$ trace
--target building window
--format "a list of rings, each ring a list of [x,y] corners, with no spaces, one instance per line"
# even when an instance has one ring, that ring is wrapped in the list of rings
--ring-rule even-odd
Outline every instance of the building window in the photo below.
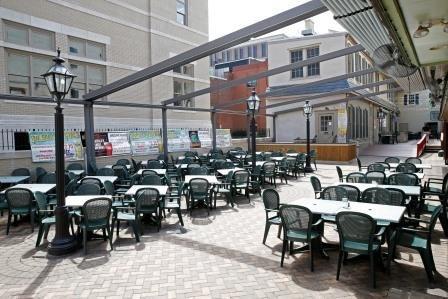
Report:
[[[253,57],[256,58],[258,57],[258,49],[257,45],[253,45],[252,51],[253,53]]]
[[[405,106],[408,105],[419,105],[419,94],[404,94],[403,99],[403,103]]]
[[[379,73],[375,72],[375,82],[380,82],[380,80]],[[374,92],[379,92],[379,85],[376,85],[374,90],[376,91]]]
[[[75,61],[70,61],[70,68],[76,76],[73,82],[69,93],[71,98],[76,99],[80,99],[85,94],[94,90],[98,89],[104,85],[106,81],[105,74],[105,67],[97,65],[88,64]]]
[[[184,25],[187,25],[187,0],[176,0],[176,19],[177,23]]]
[[[68,42],[69,40],[69,54],[76,56],[89,58],[97,60],[105,60],[105,45],[103,44],[93,42],[73,37],[69,37]]]
[[[238,49],[234,49],[234,58],[235,60],[239,60],[239,53]]]
[[[253,57],[252,54],[252,47],[251,46],[247,46],[247,54],[248,58]]]
[[[190,93],[194,91],[194,81],[177,78],[173,78],[173,96],[176,97]],[[179,103],[174,103],[175,106],[194,107],[194,99],[186,99]]]
[[[268,56],[267,51],[267,45],[266,43],[262,43],[261,46],[261,57],[266,57]]]
[[[44,80],[41,76],[43,73],[47,72],[52,64],[52,59],[49,57],[21,53],[11,52],[7,54],[8,85],[9,94],[39,96],[50,96],[47,86]]]
[[[307,76],[313,76],[320,75],[320,63],[315,63],[307,66]],[[314,57],[319,56],[319,47],[312,47],[314,48],[309,48],[305,51],[307,51],[307,59]]]
[[[301,49],[299,50],[294,50],[290,52],[290,61],[291,63],[295,63],[303,60],[303,53]],[[303,77],[303,67],[299,67],[301,68],[298,68],[291,70],[291,78],[299,78]]]
[[[54,33],[49,31],[43,30],[37,28],[25,26],[20,24],[5,22],[5,41],[12,43],[31,47],[36,48],[48,50],[54,50],[55,48]]]
[[[192,64],[188,64],[186,65],[182,65],[184,66],[177,67],[173,69],[173,72],[184,75],[192,77],[194,77],[194,65]]]
[[[240,59],[244,59],[245,55],[244,57],[244,48],[240,48],[239,51],[239,55]]]
[[[363,137],[366,138],[368,138],[368,122],[369,124],[368,119],[368,110],[366,109],[365,108],[363,112],[364,116],[364,120],[363,118],[364,124],[364,133]]]

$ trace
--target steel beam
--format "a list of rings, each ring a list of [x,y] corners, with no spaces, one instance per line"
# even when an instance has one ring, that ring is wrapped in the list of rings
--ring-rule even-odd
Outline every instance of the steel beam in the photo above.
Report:
[[[213,110],[213,112],[211,112],[211,116],[212,132],[212,149],[215,150],[216,150],[216,114]]]
[[[360,89],[364,89],[382,85],[396,82],[392,79],[388,79],[383,81],[366,84],[364,85],[347,88],[333,91],[324,93],[322,93],[310,96],[306,96],[302,98],[283,102],[279,103],[272,104],[265,106],[266,109],[271,108],[287,105],[302,102],[308,100],[316,99],[329,96],[337,95],[343,93],[349,93]]]
[[[86,170],[88,175],[95,175],[96,167],[95,147],[94,134],[94,124],[93,103],[91,102],[86,102],[84,105],[84,117],[85,131],[85,135],[86,151],[85,149],[86,157]]]
[[[273,127],[272,142],[276,142],[276,120],[277,116],[275,114],[272,119],[273,123]]]
[[[163,108],[165,109],[162,109],[162,137],[163,149],[164,159],[167,164],[168,160],[168,145],[167,126],[167,109]]]
[[[355,96],[348,97],[335,100],[327,102],[314,105],[313,104],[313,108],[316,107],[320,107],[339,103],[343,101],[347,101],[352,100],[365,98],[391,92],[397,92],[403,90],[400,88],[392,88],[394,89],[390,89],[382,91]],[[293,108],[280,111],[274,113],[276,116],[279,115],[292,112],[299,111],[303,110],[303,107],[295,107],[297,108]],[[367,99],[370,101],[380,106],[390,109],[390,108],[383,104],[373,100]]]
[[[270,17],[214,40],[199,46],[137,72],[111,83],[106,85],[99,89],[90,92],[85,95],[83,99],[91,100],[95,100],[123,89],[171,70],[177,67],[184,65],[225,49],[244,42],[252,38],[260,36],[312,17],[328,10],[319,0],[314,0],[304,4]]]
[[[309,87],[323,84],[340,80],[348,79],[349,78],[356,77],[375,72],[375,69],[371,68],[372,69],[368,69],[351,73],[346,74],[333,77],[324,79],[303,84],[299,85],[302,87]],[[288,90],[297,87],[294,85],[283,88],[279,90],[256,94],[260,97],[264,97],[274,95],[279,92]],[[230,103],[219,105],[217,105],[213,108],[217,109],[221,109],[229,107],[240,104],[246,101],[246,98],[241,98],[243,99],[236,100]]]
[[[356,45],[338,50],[318,56],[286,65],[285,65],[242,78],[224,82],[217,85],[206,88],[183,95],[174,97],[161,102],[166,105],[180,102],[187,99],[210,93],[214,91],[219,90],[226,89],[252,81],[282,73],[298,68],[310,65],[311,64],[318,63],[365,50],[361,44]]]

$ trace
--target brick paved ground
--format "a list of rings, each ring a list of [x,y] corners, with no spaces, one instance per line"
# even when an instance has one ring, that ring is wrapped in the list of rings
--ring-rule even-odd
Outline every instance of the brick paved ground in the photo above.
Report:
[[[389,296],[397,299],[411,291],[415,298],[420,298],[425,294],[443,296],[448,296],[448,240],[441,235],[441,228],[438,224],[433,239],[433,251],[439,274],[435,283],[428,283],[419,255],[408,250],[400,250],[400,260],[393,264],[390,276],[377,270],[378,289],[374,290],[368,286],[368,264],[364,261],[349,264],[342,269],[340,282],[335,280],[337,252],[330,252],[330,259],[315,258],[315,272],[309,272],[309,253],[287,256],[284,267],[280,268],[281,240],[276,238],[276,228],[272,229],[265,246],[261,244],[265,220],[263,205],[259,197],[253,196],[250,204],[244,198],[238,199],[238,205],[233,209],[220,202],[220,206],[207,217],[206,211],[195,211],[192,218],[184,213],[185,231],[180,231],[176,215],[168,216],[160,233],[150,226],[146,227],[141,243],[136,244],[127,228],[123,225],[119,240],[114,239],[114,250],[110,251],[105,241],[93,241],[88,244],[89,253],[84,257],[80,251],[63,259],[47,256],[45,244],[38,249],[34,248],[37,233],[30,234],[29,226],[23,223],[12,229],[9,236],[5,235],[5,216],[0,219],[0,297],[97,297],[133,297],[188,298],[192,297],[215,298],[245,297],[250,298],[295,298],[382,297]],[[292,181],[279,187],[282,202],[313,196],[308,177]],[[336,182],[335,166],[319,164],[317,174],[324,183]],[[325,231],[329,241],[337,241],[337,236],[332,227],[328,226]],[[426,161],[440,165],[440,161],[431,154]],[[430,171],[438,176],[445,169],[439,166]],[[344,171],[354,170],[355,166],[343,166]],[[363,161],[375,159],[367,156]]]

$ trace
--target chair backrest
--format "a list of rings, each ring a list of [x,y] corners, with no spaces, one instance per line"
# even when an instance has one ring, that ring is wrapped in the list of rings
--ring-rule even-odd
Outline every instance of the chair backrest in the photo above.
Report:
[[[158,160],[149,160],[148,159],[146,168],[149,169],[163,169],[164,167],[164,165]]]
[[[284,236],[289,232],[295,232],[306,233],[308,240],[311,236],[311,232],[313,216],[311,212],[308,208],[302,206],[294,205],[282,205],[280,208],[280,215],[283,227],[284,227]]]
[[[349,199],[348,198],[347,190],[339,186],[329,186],[324,189],[321,194],[321,199],[328,200],[342,201],[345,198]]]
[[[195,158],[196,157],[196,153],[195,153],[191,151],[186,151],[188,152],[185,152],[184,156],[187,157],[191,157]]]
[[[84,184],[79,185],[76,191],[75,192],[76,195],[100,195],[101,193],[101,188],[96,184],[88,184],[84,183]]]
[[[84,222],[87,227],[91,225],[105,225],[109,222],[112,204],[111,199],[102,197],[97,197],[99,198],[94,198],[89,200],[85,202],[82,208],[83,218],[84,216]]]
[[[343,180],[343,174],[342,169],[338,166],[336,166],[336,168],[339,180],[342,182]]]
[[[210,187],[209,181],[203,178],[195,178],[190,180],[189,184],[190,188],[190,194],[192,198],[201,197],[207,196],[209,191],[209,185]]]
[[[397,157],[387,157],[384,162],[389,163],[400,163],[400,159]]]
[[[142,188],[138,190],[137,191],[135,195],[136,205],[136,214],[146,211],[150,210],[154,210],[158,206],[160,199],[159,191],[157,189],[153,188]]]
[[[349,201],[353,201],[356,202],[360,200],[361,194],[360,190],[357,187],[350,185],[341,184],[337,186],[345,189],[347,193],[347,197]]]
[[[433,231],[439,215],[442,211],[443,206],[442,205],[438,205],[440,206],[435,207],[431,215],[431,216],[428,227],[429,233],[427,236],[427,242],[431,242],[431,236]]]
[[[76,179],[71,179],[68,184],[65,185],[65,196],[72,195],[76,189],[78,184]]]
[[[270,161],[263,163],[262,168],[263,173],[266,175],[273,175],[275,172],[275,162],[268,162]]]
[[[125,165],[131,165],[130,161],[128,159],[124,158],[118,160],[116,160],[118,161],[114,164],[119,165],[127,166]]]
[[[83,165],[80,163],[71,163],[67,166],[67,170],[83,170]]]
[[[365,174],[361,172],[355,172],[348,174],[346,177],[346,182],[353,183],[365,183],[367,182]]]
[[[233,163],[234,162],[225,161],[227,162],[223,163],[223,169],[233,169],[235,167]]]
[[[385,188],[390,192],[391,200],[391,205],[402,206],[404,206],[405,205],[407,196],[406,195],[401,189],[391,188]]]
[[[165,161],[165,157],[164,154],[160,154],[155,158],[160,161]]]
[[[5,197],[7,201],[9,208],[13,210],[17,208],[27,208],[31,209],[33,198],[34,200],[34,196],[33,194],[30,190],[22,188],[10,188],[12,189],[7,189],[5,192]]]
[[[227,161],[224,159],[214,159],[213,164],[212,162],[212,167],[216,170],[220,169],[224,169],[224,165],[225,165]]]
[[[162,179],[157,175],[150,174],[142,177],[141,182],[142,185],[162,185]]]
[[[272,151],[271,157],[282,157],[283,155],[283,153],[281,152],[277,152],[279,151],[275,152],[275,150],[273,153]]]
[[[144,177],[148,175],[157,175],[159,174],[155,171],[150,169],[146,169],[142,171],[142,177]]]
[[[181,164],[188,164],[196,162],[194,161],[196,160],[192,157],[185,157],[182,159],[178,159],[178,163]]]
[[[40,211],[47,210],[47,206],[48,204],[47,200],[47,196],[43,193],[39,191],[35,191],[37,192],[34,192],[34,198],[37,204],[37,206]],[[46,212],[45,215],[47,215]]]
[[[37,167],[35,171],[36,175],[36,181],[39,182],[40,182],[40,180],[43,175],[47,173],[47,171],[42,167]]]
[[[39,183],[46,184],[56,184],[56,179],[57,181],[56,174],[54,173],[46,173],[40,177],[39,182]]]
[[[237,185],[248,184],[249,180],[250,174],[247,170],[238,170],[233,173],[233,183]]]
[[[221,153],[220,153],[214,152],[216,153],[211,153],[210,158],[213,159],[224,159],[224,155]]]
[[[14,169],[11,174],[11,176],[31,176],[31,173],[29,169],[25,168],[17,168],[19,169]]]
[[[378,171],[383,172],[387,169],[386,168],[383,164],[379,163],[372,163],[374,164],[370,164],[367,168],[368,171]]]
[[[277,191],[273,189],[265,189],[262,194],[263,201],[265,209],[275,210],[279,210],[280,199]]]
[[[315,176],[311,176],[310,180],[314,191],[322,191],[322,188],[320,180]]]
[[[99,176],[114,176],[114,170],[111,168],[99,168],[98,170],[97,168],[96,175]]]
[[[306,154],[304,153],[299,153],[296,157],[296,161],[299,162],[306,162]]]
[[[256,165],[254,169],[252,171],[252,176],[260,176],[262,171],[262,165]]]
[[[136,162],[132,157],[131,160],[132,166],[134,171],[137,172],[141,167],[141,160],[140,162]]]
[[[116,164],[112,166],[112,170],[114,171],[114,175],[118,177],[119,180],[126,179],[130,178],[129,177],[129,173],[127,169],[126,165],[125,165]]]
[[[380,171],[369,171],[365,174],[366,180],[366,182],[369,183],[375,182],[379,184],[384,184],[386,177],[384,172]]]
[[[233,179],[233,173],[234,173],[232,169],[231,171],[229,171],[225,179],[225,181],[227,184],[231,184]]]
[[[410,157],[406,159],[405,162],[407,163],[418,164],[422,164],[422,162],[420,158],[412,157]]]
[[[188,174],[191,174],[191,170],[195,168],[201,168],[201,165],[197,163],[191,163],[187,165],[187,170]]]
[[[405,163],[401,163],[397,165],[396,170],[396,172],[411,173],[415,173],[417,172],[417,168],[416,168],[415,164],[406,162]]]
[[[209,173],[209,171],[207,167],[203,166],[195,168],[190,168],[189,170],[189,174],[192,175],[208,175]]]
[[[105,180],[103,184],[104,186],[105,194],[108,195],[115,195],[115,192],[113,183],[110,181],[106,180],[106,182]]]
[[[412,173],[393,173],[395,174],[391,174],[388,178],[388,184],[391,185],[399,185],[412,186],[416,186],[419,184],[419,180],[416,174]]]
[[[94,184],[100,186],[98,187],[102,187],[102,185],[103,185],[100,179],[91,177],[87,177],[82,179],[81,179],[80,183],[81,185],[84,184]]]
[[[445,175],[443,180],[442,189],[443,193],[447,194],[448,196],[448,173],[446,174]]]
[[[336,222],[340,239],[340,245],[342,250],[344,250],[344,245],[346,241],[367,244],[369,252],[372,249],[374,234],[376,230],[376,221],[369,215],[357,212],[347,211],[341,211],[336,216]]]
[[[310,152],[310,158],[316,158],[317,157],[316,150],[315,149],[311,149]]]
[[[363,192],[361,201],[367,203],[380,204],[389,205],[393,205],[393,202],[391,198],[391,192],[388,190],[384,188],[376,187],[372,187],[367,189]]]

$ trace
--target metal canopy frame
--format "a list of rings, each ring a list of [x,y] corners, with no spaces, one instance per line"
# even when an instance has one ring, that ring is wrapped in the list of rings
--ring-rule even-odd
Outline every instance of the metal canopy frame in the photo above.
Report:
[[[94,147],[94,105],[103,106],[155,109],[160,109],[162,113],[162,135],[165,160],[168,156],[168,145],[167,132],[168,128],[167,117],[167,110],[193,111],[210,113],[213,135],[212,146],[216,149],[216,113],[248,116],[246,112],[225,109],[244,102],[246,98],[210,108],[201,108],[174,106],[167,106],[175,103],[204,94],[210,93],[216,90],[225,89],[254,80],[274,75],[297,68],[347,55],[364,50],[363,45],[357,45],[345,48],[339,50],[256,74],[200,90],[178,97],[162,101],[159,105],[139,103],[131,103],[111,101],[97,101],[98,99],[159,75],[178,67],[246,41],[253,37],[257,37],[319,14],[328,10],[319,0],[314,0],[281,13],[204,44],[106,85],[101,88],[84,95],[84,100],[64,100],[64,103],[82,105],[84,106],[84,117],[85,125],[87,173],[92,174],[96,168],[96,161]],[[54,103],[51,98],[43,97],[20,96],[8,94],[0,94],[1,99],[25,102]],[[367,74],[374,72],[373,68],[352,73],[303,84],[302,87],[315,85]],[[378,82],[311,96],[315,98],[338,93],[342,93],[389,83],[389,80]],[[401,89],[395,89],[345,98],[337,101],[364,98]],[[270,114],[257,114],[261,116],[274,117],[274,135],[275,137],[275,120],[278,115],[292,111],[300,110],[302,108],[296,108]],[[301,98],[292,101],[266,106],[268,108],[300,102],[306,98]],[[281,90],[263,93],[259,96],[273,95]]]

